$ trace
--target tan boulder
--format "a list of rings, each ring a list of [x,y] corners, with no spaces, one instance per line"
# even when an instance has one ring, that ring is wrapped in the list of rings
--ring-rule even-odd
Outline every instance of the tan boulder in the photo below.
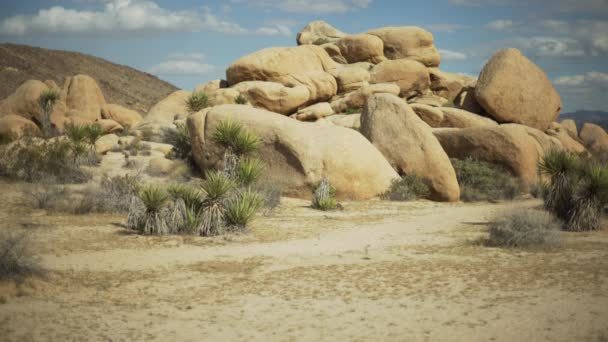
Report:
[[[433,34],[419,27],[385,27],[366,32],[378,37],[384,42],[384,54],[387,58],[395,60],[404,58],[415,60],[429,67],[435,67],[439,65],[441,60],[440,55],[434,44]]]
[[[478,102],[475,96],[475,88],[467,86],[462,88],[461,92],[454,98],[453,102],[456,108],[462,109],[473,113],[480,114],[484,114],[485,111]]]
[[[497,121],[503,123],[517,123],[536,128],[542,131],[546,130],[551,122],[555,120],[559,114],[562,104],[559,95],[543,71],[516,49],[505,49],[496,53],[483,68],[475,87],[475,96],[480,105]]]
[[[101,119],[96,121],[96,123],[100,125],[104,134],[120,132],[124,130],[124,127],[119,123],[113,120],[109,119]]]
[[[237,97],[241,94],[238,90],[231,88],[222,88],[210,93],[208,96],[208,106],[215,106],[225,104],[234,104]]]
[[[365,85],[356,91],[348,94],[331,102],[331,105],[335,113],[342,113],[349,109],[359,109],[363,107],[368,98],[375,94],[382,93],[386,93],[396,95],[400,94],[400,88],[394,84],[386,83],[388,84],[381,84]]]
[[[15,92],[0,102],[0,114],[5,115],[13,114],[22,116],[26,118],[36,118],[36,120],[40,120],[42,116],[42,110],[40,107],[38,100],[41,94],[50,88],[44,83],[37,80],[30,80],[25,82],[15,90]]]
[[[227,88],[227,83],[225,80],[221,80],[217,79],[219,80],[213,80],[206,83],[200,84],[194,88],[193,92],[191,93],[204,93],[208,95],[220,89]]]
[[[161,176],[170,174],[174,170],[176,166],[174,161],[167,159],[163,157],[154,157],[149,160],[149,163],[147,173],[153,176]]]
[[[142,121],[143,119],[142,115],[135,111],[121,106],[117,104],[107,104],[102,107],[101,112],[101,117],[104,119],[110,119],[115,121],[121,125],[125,127],[134,127]]]
[[[559,139],[553,136],[548,135],[537,129],[528,126],[517,124],[503,124],[502,127],[515,127],[515,129],[522,129],[526,131],[529,136],[533,138],[536,143],[536,147],[539,158],[543,156],[550,150],[560,150],[564,149],[564,147]]]
[[[496,126],[499,124],[492,119],[459,109],[455,108],[443,107],[441,109],[444,115],[444,119],[441,123],[439,127],[459,128],[463,128],[481,126]]]
[[[338,68],[338,64],[333,61],[324,49],[318,46],[310,45],[303,45],[298,47],[284,48],[270,48],[258,51],[243,57],[232,64],[226,71],[227,79],[230,86],[246,81],[266,81],[280,83],[288,87],[294,87],[298,85],[305,85],[309,90],[309,104],[330,100],[337,92],[337,84],[335,78],[328,72]]]
[[[431,82],[430,88],[434,94],[438,95],[451,101],[454,101],[456,97],[462,90],[466,86],[473,83],[474,84],[476,80],[465,75],[451,73],[439,70],[439,68],[428,68]]]
[[[63,88],[62,95],[65,99],[67,107],[78,112],[82,120],[92,122],[101,118],[101,109],[106,103],[104,95],[94,79],[87,75],[77,75],[72,77],[68,77],[65,82]]]
[[[192,93],[183,90],[179,90],[174,92],[162,100],[152,107],[144,118],[143,123],[154,123],[168,125],[172,125],[174,120],[177,115],[182,114],[187,115],[188,114],[187,102]]]
[[[535,139],[529,136],[527,131],[520,127],[500,125],[501,126],[490,126],[463,128],[444,128],[434,129],[433,132],[450,158],[464,159],[470,157],[502,166],[514,175],[521,179],[523,186],[528,187],[537,181],[537,163],[539,156]]]
[[[346,67],[341,69],[337,73],[336,78],[338,86],[338,92],[341,94],[347,93],[355,91],[359,89],[363,86],[368,84],[371,76],[368,70],[362,68],[356,67]]]
[[[387,60],[375,66],[371,71],[370,83],[374,84],[383,83],[392,83],[397,85],[401,88],[400,95],[407,98],[424,93],[430,86],[430,79],[428,69],[422,64],[413,60],[402,59],[398,60]]]
[[[100,154],[104,154],[111,150],[116,146],[117,146],[119,141],[119,137],[117,135],[113,134],[107,134],[99,138],[95,144],[95,148],[97,153]]]
[[[589,123],[585,123],[579,132],[579,136],[582,141],[590,150],[595,151],[603,151],[608,150],[608,135],[604,129],[600,126],[595,124]]]
[[[249,103],[255,107],[261,108],[273,112],[287,115],[296,112],[299,108],[307,103],[309,99],[309,92],[308,88],[302,85],[298,85],[293,87],[287,87],[279,83],[274,82],[252,81],[240,82],[232,88],[237,91],[250,102]]]
[[[411,104],[415,103],[427,105],[434,107],[442,107],[447,104],[448,104],[449,101],[445,98],[436,95],[431,93],[426,93],[412,98],[408,98],[408,103]]]
[[[384,49],[383,41],[376,36],[365,34],[359,34],[355,35],[350,35],[340,39],[334,43],[340,50],[342,55],[349,63],[364,62],[369,62],[375,64],[377,64],[387,59],[386,58],[383,51]]]
[[[578,130],[575,121],[571,119],[567,119],[560,122],[561,125],[572,138],[577,139],[578,139]]]
[[[331,115],[334,114],[333,109],[329,103],[325,102],[321,102],[301,109],[295,114],[295,119],[302,121],[315,121]]]
[[[427,124],[432,127],[441,127],[441,123],[443,122],[444,118],[443,111],[439,108],[423,104],[414,103],[410,105],[410,106],[415,113]]]
[[[346,34],[338,30],[324,21],[321,20],[308,23],[297,35],[297,41],[298,45],[311,44],[320,45],[336,41],[342,37],[346,36]]]
[[[561,127],[554,129],[550,129],[546,131],[546,134],[560,141],[561,144],[564,150],[578,154],[582,154],[587,151],[584,145],[576,139],[572,138],[566,129]]]
[[[10,138],[13,139],[18,139],[26,135],[31,136],[36,136],[41,134],[40,130],[33,121],[27,119],[19,115],[10,114],[0,117],[0,137]]]
[[[332,43],[328,43],[326,44],[320,45],[327,53],[330,57],[331,59],[337,63],[346,65],[349,62],[343,57],[339,47]]]
[[[205,170],[219,169],[225,150],[210,138],[219,123],[228,120],[237,121],[260,138],[260,145],[255,155],[266,164],[265,176],[267,180],[283,188],[284,195],[310,199],[312,186],[327,177],[337,191],[338,198],[366,199],[378,196],[388,189],[392,180],[399,177],[377,149],[357,132],[346,128],[302,122],[259,109],[235,105],[224,105],[210,108],[190,116],[188,123],[194,158],[199,167]]]
[[[386,94],[375,94],[368,100],[361,115],[361,133],[374,144],[400,174],[416,174],[430,187],[432,199],[442,201],[459,201],[460,192],[455,172],[448,157],[435,137],[430,127],[421,120],[404,100],[394,95]]]
[[[351,129],[355,130],[359,130],[361,126],[360,121],[361,114],[348,114],[350,115],[342,114],[338,114],[325,117],[324,120],[328,121],[334,125]]]

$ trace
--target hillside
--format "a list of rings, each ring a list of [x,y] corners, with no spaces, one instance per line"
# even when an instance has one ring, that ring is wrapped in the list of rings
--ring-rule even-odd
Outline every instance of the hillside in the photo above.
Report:
[[[24,82],[31,79],[46,80],[53,80],[61,85],[66,77],[78,74],[86,74],[92,77],[97,81],[109,103],[116,103],[146,113],[150,107],[178,88],[154,76],[123,65],[119,65],[93,56],[75,52],[53,50],[13,44],[0,44],[0,99],[5,98]]]
[[[578,128],[580,129],[585,122],[588,122],[596,124],[602,127],[606,130],[608,130],[608,112],[600,111],[592,111],[581,110],[571,113],[565,113],[560,115],[559,120],[571,119],[575,121]]]

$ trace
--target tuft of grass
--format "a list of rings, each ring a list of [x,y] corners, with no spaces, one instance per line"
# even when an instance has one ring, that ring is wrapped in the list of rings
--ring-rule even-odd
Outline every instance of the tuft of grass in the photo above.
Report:
[[[32,202],[32,206],[37,209],[51,210],[59,208],[63,202],[67,201],[68,194],[65,188],[48,184],[41,184],[30,188],[24,191],[24,193]]]
[[[151,185],[147,185],[140,189],[137,196],[141,203],[132,203],[130,210],[128,222],[129,228],[134,229],[143,234],[150,235],[164,235],[172,232],[167,224],[167,219],[168,213],[166,209],[169,200],[169,196],[164,190],[157,186]]]
[[[398,179],[392,181],[390,189],[381,197],[391,201],[408,201],[420,198],[425,198],[429,196],[430,192],[429,188],[417,175],[412,174],[410,175],[406,175]]]
[[[195,113],[207,107],[208,107],[209,101],[207,94],[203,92],[194,92],[186,101],[186,105],[189,112],[190,114]]]
[[[573,205],[572,199],[578,180],[578,175],[580,167],[580,159],[575,155],[568,152],[552,149],[547,152],[539,162],[538,169],[540,174],[549,176],[550,180],[550,185],[544,203],[544,207],[563,221],[568,221]]]
[[[283,191],[281,187],[274,183],[265,182],[255,185],[255,190],[263,197],[264,203],[264,215],[270,215],[281,203],[281,198]]]
[[[222,172],[214,171],[216,172],[207,172],[205,175],[205,180],[201,183],[200,187],[204,192],[209,200],[218,200],[226,197],[228,193],[236,188],[236,184]]]
[[[259,138],[254,134],[247,130],[238,122],[231,120],[226,120],[219,123],[216,127],[211,138],[218,143],[231,150],[239,156],[248,154],[256,150],[260,143]]]
[[[75,144],[79,144],[84,142],[86,137],[87,137],[87,131],[86,126],[71,122],[66,124],[64,128],[65,134],[70,140],[71,142]]]
[[[349,115],[354,114],[361,113],[362,111],[362,109],[360,108],[348,108],[345,110],[345,114]]]
[[[79,201],[72,203],[73,207],[69,211],[75,214],[83,215],[95,212],[98,213],[124,213],[129,211],[132,197],[136,196],[140,190],[140,185],[138,176],[133,176],[127,175],[110,177],[104,174],[98,186],[92,185],[84,189],[82,193],[82,197]]]
[[[264,163],[258,159],[250,158],[245,159],[241,159],[238,164],[236,175],[237,180],[241,186],[247,187],[251,186],[257,182],[263,174],[265,167]]]
[[[238,95],[235,99],[235,103],[241,105],[245,105],[249,102],[248,101],[244,96],[240,95]]]
[[[606,167],[592,164],[586,167],[582,171],[582,176],[573,194],[572,198],[571,211],[566,225],[566,229],[572,231],[580,231],[597,230],[601,228],[601,221],[603,208],[608,202],[608,170]]]
[[[98,123],[92,123],[94,124],[86,125],[85,128],[85,135],[87,142],[91,145],[92,149],[96,143],[103,134],[103,130],[100,124]]]
[[[230,225],[242,228],[246,227],[253,218],[256,213],[263,205],[263,199],[261,195],[249,188],[238,193],[227,203],[225,215],[226,222]]]
[[[541,212],[537,210],[521,208],[516,208],[504,212],[496,216],[489,226],[489,236],[487,242],[487,246],[512,248],[521,247],[534,247],[555,245],[559,240],[560,222],[549,213]]]
[[[506,171],[492,164],[470,158],[462,160],[451,159],[452,164],[456,172],[458,182],[460,186],[461,194],[461,200],[467,202],[482,201],[511,200],[521,193],[521,185],[518,179],[512,176]]]
[[[332,210],[336,209],[337,205],[336,194],[336,190],[331,184],[328,179],[323,179],[318,185],[314,187],[313,194],[313,198],[311,206],[312,208],[324,211]]]
[[[4,232],[0,232],[0,280],[12,280],[20,283],[25,278],[32,276],[44,276],[44,271],[39,264],[37,259],[33,255],[30,245],[29,237],[26,233]]]

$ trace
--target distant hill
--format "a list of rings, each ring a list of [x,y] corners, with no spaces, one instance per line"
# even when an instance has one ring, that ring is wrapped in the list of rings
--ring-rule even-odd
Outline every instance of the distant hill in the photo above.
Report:
[[[567,119],[573,119],[576,123],[578,129],[580,130],[585,122],[588,122],[596,124],[602,127],[608,131],[608,112],[600,111],[590,111],[581,110],[571,113],[564,113],[560,115],[558,120],[561,121]]]
[[[61,87],[66,77],[78,74],[86,74],[94,78],[101,88],[108,103],[116,103],[139,111],[144,114],[156,103],[178,88],[173,85],[159,79],[155,76],[129,67],[112,63],[103,59],[81,53],[47,49],[13,44],[0,44],[0,99],[4,99],[23,83],[29,79],[46,80],[53,80]]]

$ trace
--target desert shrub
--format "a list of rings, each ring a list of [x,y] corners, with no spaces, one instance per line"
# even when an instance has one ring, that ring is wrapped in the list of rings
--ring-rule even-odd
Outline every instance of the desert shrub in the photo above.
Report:
[[[24,191],[25,196],[31,201],[33,207],[37,209],[54,210],[59,209],[69,196],[67,190],[63,187],[43,183],[29,188]]]
[[[231,150],[239,156],[248,154],[254,151],[258,148],[260,142],[257,136],[246,129],[238,122],[227,120],[219,123],[216,127],[212,135],[212,139],[226,148]]]
[[[230,199],[226,205],[225,217],[227,224],[241,228],[245,227],[249,223],[256,213],[263,205],[263,199],[261,195],[250,189],[246,189],[246,190],[238,192],[234,197]]]
[[[336,196],[336,190],[330,183],[328,179],[323,179],[318,185],[314,187],[313,193],[312,208],[324,211],[336,209],[337,205]]]
[[[489,226],[489,237],[486,243],[490,246],[503,247],[527,247],[552,245],[558,242],[559,236],[560,222],[549,213],[541,212],[537,210],[521,208],[516,208],[504,212],[496,216]]]
[[[225,229],[225,220],[226,204],[228,200],[230,192],[236,188],[234,181],[221,172],[207,172],[205,180],[202,182],[200,187],[206,195],[201,211],[201,223],[197,231],[203,236],[211,236],[223,233]]]
[[[216,200],[224,198],[228,195],[228,193],[236,188],[234,181],[229,178],[221,172],[207,172],[205,176],[205,180],[201,183],[200,187],[206,195],[207,199],[212,200]]]
[[[169,144],[173,145],[172,155],[176,158],[188,161],[190,164],[192,161],[192,148],[189,133],[186,124],[182,123],[178,123],[175,130],[169,130],[166,134],[165,142]]]
[[[89,180],[91,176],[83,170],[74,162],[75,158],[75,153],[70,142],[62,139],[42,140],[23,139],[5,148],[0,157],[0,172],[8,177],[29,182],[62,183],[83,183]]]
[[[182,184],[173,184],[168,187],[167,191],[171,197],[174,202],[176,202],[179,200],[183,201],[185,206],[195,211],[199,211],[202,207],[203,203],[203,194],[199,190],[195,188],[190,185]]]
[[[208,97],[206,93],[202,92],[194,92],[186,101],[187,108],[190,113],[195,113],[207,107],[208,105]]]
[[[491,201],[509,199],[515,198],[521,191],[521,185],[517,178],[513,177],[506,171],[492,164],[470,158],[463,160],[451,159],[452,164],[456,172],[458,182],[460,186],[461,198],[464,202],[479,201]]]
[[[128,212],[130,207],[132,197],[137,195],[140,185],[138,176],[131,176],[127,174],[123,176],[117,176],[111,177],[104,175],[98,185],[91,185],[83,190],[82,195],[79,201],[75,202],[70,211],[75,214],[86,214],[94,212],[99,213],[121,213]]]
[[[82,143],[85,141],[87,134],[86,126],[70,122],[66,124],[64,128],[65,134],[72,142],[72,143],[77,144]]]
[[[248,101],[244,96],[240,95],[238,95],[235,99],[235,103],[240,105],[244,105],[248,103]]]
[[[531,185],[530,190],[530,194],[535,198],[541,199],[545,199],[548,193],[550,184],[547,182],[543,181],[539,181]]]
[[[162,235],[171,233],[170,228],[167,224],[168,213],[167,206],[169,200],[169,196],[164,190],[157,186],[152,185],[148,185],[141,188],[138,192],[137,197],[141,203],[132,203],[130,210],[128,222],[128,227],[146,235]]]
[[[90,145],[93,149],[95,144],[99,139],[104,134],[103,129],[99,123],[94,123],[85,126],[85,137],[89,145]]]
[[[575,190],[572,195],[571,204],[571,210],[566,225],[566,229],[572,231],[583,231],[600,229],[603,208],[608,202],[608,168],[601,166],[592,164],[582,169],[581,176]]]
[[[361,108],[348,108],[345,110],[345,114],[351,115],[352,114],[362,113],[361,112]]]
[[[240,185],[246,187],[250,186],[254,184],[259,180],[263,173],[265,166],[263,162],[258,159],[252,158],[248,158],[244,159],[241,159],[238,163],[236,178]]]
[[[45,274],[43,270],[34,256],[31,250],[29,237],[26,233],[4,232],[0,232],[0,280],[11,280],[19,282],[25,278],[31,276],[41,276]]]
[[[563,221],[568,221],[570,215],[573,208],[573,203],[572,199],[578,180],[580,165],[580,159],[575,155],[568,152],[553,149],[548,151],[539,162],[538,167],[540,173],[550,177],[550,185],[545,198],[544,205],[545,209],[552,213]]]
[[[38,104],[43,111],[43,115],[40,124],[43,134],[48,137],[54,136],[57,133],[53,126],[51,122],[51,116],[53,109],[54,104],[58,101],[60,97],[58,92],[52,89],[48,89],[41,93],[38,99]]]
[[[430,192],[429,188],[417,175],[412,174],[410,175],[406,175],[398,179],[393,180],[389,189],[382,197],[385,199],[393,201],[408,201],[420,198],[425,198],[429,196]]]
[[[260,184],[256,184],[254,188],[261,195],[263,199],[264,214],[269,215],[279,206],[281,202],[282,192],[282,188],[278,185],[274,183],[267,182],[263,182]]]

